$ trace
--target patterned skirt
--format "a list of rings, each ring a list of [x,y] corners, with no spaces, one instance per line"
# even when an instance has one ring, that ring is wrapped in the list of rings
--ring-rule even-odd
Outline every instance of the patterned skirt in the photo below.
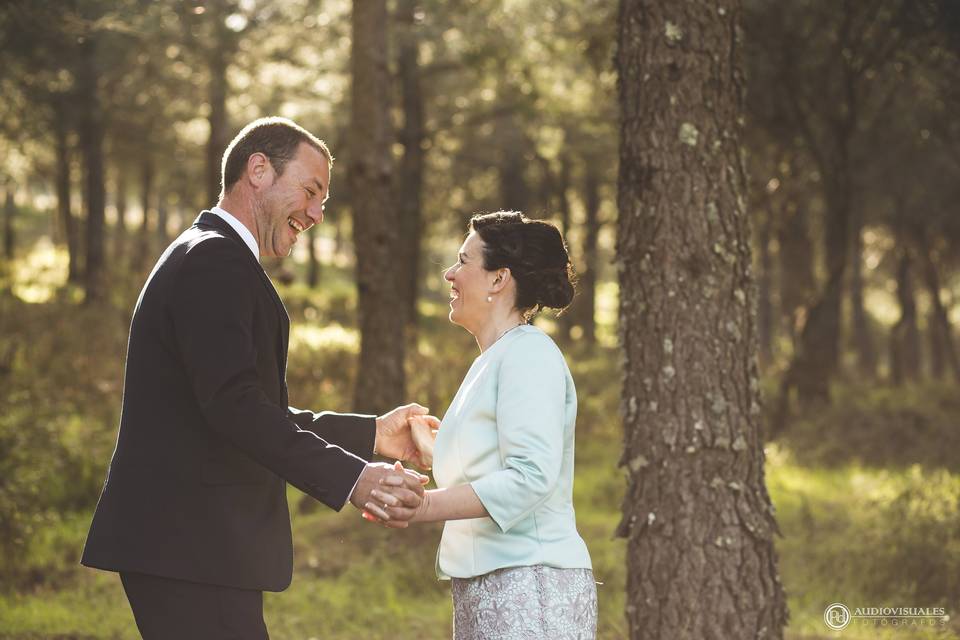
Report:
[[[593,572],[588,569],[562,569],[539,565],[501,569],[478,577],[452,579],[452,592],[454,607],[453,640],[595,640],[597,624],[597,595]]]

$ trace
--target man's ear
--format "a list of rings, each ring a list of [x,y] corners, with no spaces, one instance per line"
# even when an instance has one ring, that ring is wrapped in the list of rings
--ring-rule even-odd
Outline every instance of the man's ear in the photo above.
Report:
[[[255,189],[260,189],[273,183],[273,169],[266,155],[260,152],[255,152],[248,157],[246,169],[246,177],[250,184]]]
[[[502,268],[495,271],[496,275],[491,285],[490,293],[494,294],[499,293],[505,289],[512,280],[512,275],[509,268]]]

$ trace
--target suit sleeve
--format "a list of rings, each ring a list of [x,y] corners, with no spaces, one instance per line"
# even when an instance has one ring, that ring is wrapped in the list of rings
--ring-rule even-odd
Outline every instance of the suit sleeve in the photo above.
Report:
[[[288,412],[292,421],[296,423],[300,428],[312,432],[329,443],[334,444],[362,458],[369,460],[373,455],[376,424],[374,415],[339,413],[327,411],[317,413],[310,411],[289,407]]]
[[[550,339],[540,336],[523,337],[501,363],[497,387],[496,417],[499,454],[503,468],[470,483],[492,519],[505,533],[541,505],[551,494],[556,486],[562,466],[566,378],[562,356]]]
[[[209,427],[252,458],[306,493],[337,511],[342,508],[366,463],[364,459],[328,442],[311,431],[302,429],[289,417],[287,408],[270,402],[260,385],[256,366],[257,356],[253,333],[257,284],[247,259],[229,239],[213,238],[191,247],[177,275],[170,310],[176,343],[191,387]]]

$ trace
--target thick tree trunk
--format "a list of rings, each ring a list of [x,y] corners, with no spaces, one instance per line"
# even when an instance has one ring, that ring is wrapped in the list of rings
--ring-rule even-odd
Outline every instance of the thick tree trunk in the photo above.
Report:
[[[929,294],[931,302],[930,321],[930,330],[933,342],[932,357],[939,358],[941,364],[932,366],[934,376],[939,378],[943,374],[936,369],[942,369],[944,362],[949,365],[955,380],[960,382],[960,359],[958,355],[947,310],[941,298],[941,284],[936,262],[929,246],[928,241],[924,247],[920,247],[919,254],[922,263],[924,282]]]
[[[55,118],[54,126],[56,161],[56,187],[58,216],[67,246],[68,256],[68,283],[79,283],[81,272],[79,262],[79,240],[76,222],[72,213],[72,186],[67,125],[65,121],[65,114],[63,109],[58,109]]]
[[[7,185],[5,197],[4,210],[4,229],[3,252],[5,259],[9,261],[13,260],[15,248],[15,237],[14,222],[17,211],[14,194],[14,188],[11,182]]]
[[[404,124],[399,133],[399,140],[404,150],[399,166],[397,187],[400,221],[400,235],[402,294],[407,304],[407,321],[409,325],[417,325],[417,303],[419,288],[422,232],[422,202],[424,163],[424,151],[422,146],[425,135],[425,121],[424,102],[420,84],[419,55],[419,32],[415,22],[416,0],[400,0],[397,7],[398,37],[398,70],[404,119]]]
[[[850,297],[852,321],[852,338],[857,356],[857,367],[861,379],[869,381],[876,377],[877,358],[876,351],[870,328],[864,303],[863,258],[862,213],[856,212],[852,219],[853,227],[851,231],[852,247],[851,256]]]
[[[98,73],[96,63],[96,41],[89,35],[80,47],[81,58],[78,79],[79,94],[83,107],[79,133],[81,150],[85,169],[85,192],[87,217],[86,230],[86,244],[84,274],[85,302],[94,304],[105,297],[105,257],[104,253],[105,239],[105,182],[103,148],[104,131],[98,89]]]
[[[600,180],[595,164],[588,161],[585,168],[584,181],[584,202],[585,212],[583,250],[583,264],[584,270],[580,278],[580,297],[581,297],[579,321],[583,331],[582,339],[592,346],[596,341],[596,324],[595,320],[596,300],[596,288],[598,280],[599,261],[598,254],[598,241],[601,224],[599,216],[600,204]]]
[[[621,342],[624,350],[622,412],[625,425],[624,465],[629,475],[619,534],[627,538],[627,617],[631,639],[681,639],[782,638],[787,613],[773,542],[777,527],[764,479],[754,288],[751,275],[750,237],[744,203],[745,176],[740,157],[744,83],[739,58],[739,3],[727,3],[723,12],[704,0],[680,4],[664,0],[620,0],[617,64],[622,118],[619,185],[618,256]]]
[[[353,81],[351,98],[353,143],[348,167],[354,217],[353,227],[357,264],[358,310],[361,339],[360,358],[354,401],[357,409],[380,412],[400,404],[404,399],[404,340],[397,338],[397,328],[405,326],[407,303],[402,296],[401,270],[396,268],[397,243],[395,236],[399,221],[396,205],[392,197],[392,173],[390,111],[390,86],[387,59],[387,13],[385,0],[353,0],[351,64]]]

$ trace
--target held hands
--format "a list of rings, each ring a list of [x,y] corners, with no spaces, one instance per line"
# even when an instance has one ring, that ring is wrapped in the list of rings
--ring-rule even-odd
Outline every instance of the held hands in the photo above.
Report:
[[[424,493],[423,485],[429,481],[428,477],[404,468],[398,460],[394,465],[383,463],[368,463],[361,473],[356,486],[350,497],[350,502],[357,508],[364,511],[363,516],[368,519],[369,512],[383,514],[384,525],[394,528],[405,528],[410,520],[418,511],[422,504]],[[390,506],[389,515],[380,508]]]
[[[414,403],[399,407],[377,418],[376,423],[375,452],[383,456],[410,462],[423,469],[428,469],[432,464],[432,440],[441,423],[437,418],[428,414],[428,409],[418,404]],[[426,449],[429,440],[429,450]],[[427,437],[427,431],[431,437]]]
[[[407,528],[411,522],[423,519],[430,506],[430,492],[424,492],[420,486],[420,503],[412,509],[397,493],[402,487],[403,479],[395,474],[379,480],[379,487],[372,490],[370,494],[370,500],[364,504],[362,517],[371,522],[377,523],[389,528]],[[398,460],[393,468],[398,471],[404,468]],[[426,484],[426,476],[420,476]]]

